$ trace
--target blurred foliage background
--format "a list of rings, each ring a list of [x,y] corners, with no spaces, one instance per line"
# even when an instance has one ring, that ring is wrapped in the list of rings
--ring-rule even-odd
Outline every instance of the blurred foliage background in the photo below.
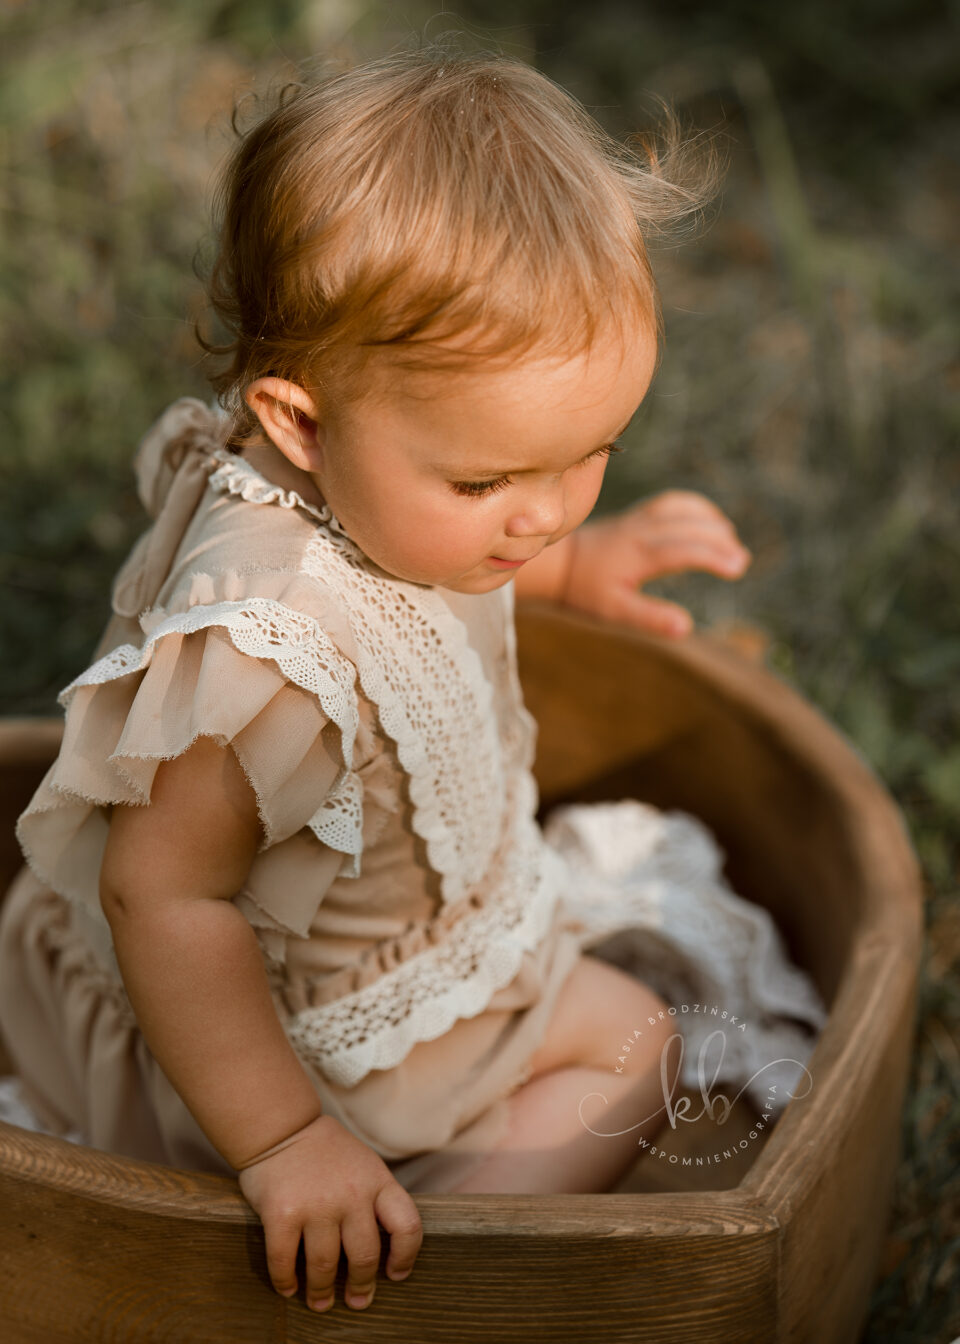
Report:
[[[129,465],[140,435],[167,403],[184,393],[211,399],[191,325],[205,303],[197,272],[211,256],[208,211],[213,174],[230,144],[233,100],[297,77],[304,58],[360,59],[457,29],[483,45],[526,59],[572,90],[615,135],[650,126],[653,94],[667,97],[693,125],[725,135],[731,161],[722,205],[700,237],[653,253],[667,319],[664,363],[623,455],[611,461],[600,512],[672,486],[703,491],[729,513],[756,558],[742,581],[691,572],[649,586],[689,607],[699,623],[759,656],[818,705],[886,782],[903,809],[926,876],[927,938],[902,1168],[866,1340],[895,1344],[944,1344],[960,1332],[960,853],[960,706],[958,364],[957,8],[942,0],[748,0],[565,4],[560,0],[464,0],[445,13],[417,0],[44,0],[0,0],[3,41],[0,124],[2,170],[0,464],[0,696],[5,714],[56,713],[55,694],[86,665],[107,616],[110,577],[145,524]]]

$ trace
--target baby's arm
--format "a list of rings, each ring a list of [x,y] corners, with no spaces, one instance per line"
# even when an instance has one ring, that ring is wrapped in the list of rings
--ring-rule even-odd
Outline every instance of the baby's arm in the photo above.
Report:
[[[260,841],[256,804],[233,753],[220,751],[211,738],[201,738],[187,754],[158,768],[149,807],[116,807],[101,872],[101,903],[111,927],[117,957],[132,1006],[150,1049],[215,1147],[238,1169],[323,1112],[318,1098],[289,1044],[273,1006],[253,929],[229,899],[241,888]]]
[[[344,1248],[351,1260],[348,1288],[358,1295],[374,1287],[380,1252],[376,1218],[395,1234],[388,1269],[391,1274],[412,1267],[423,1235],[416,1206],[376,1154],[323,1112],[318,1095],[289,1042],[275,1011],[254,930],[230,900],[243,884],[259,845],[260,827],[255,796],[232,751],[201,737],[187,753],[158,767],[149,806],[115,806],[101,873],[101,904],[109,922],[124,983],[147,1046],[212,1143],[240,1173],[241,1188],[264,1222],[270,1275],[279,1292],[296,1288],[295,1263],[301,1232],[304,1236],[310,1301],[332,1292],[340,1250],[340,1222],[344,1222]],[[346,1227],[357,1220],[364,1235],[349,1246]]]

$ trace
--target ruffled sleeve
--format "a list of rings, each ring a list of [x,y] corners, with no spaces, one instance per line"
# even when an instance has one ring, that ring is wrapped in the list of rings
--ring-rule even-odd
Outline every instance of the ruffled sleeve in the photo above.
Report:
[[[363,785],[355,767],[359,724],[353,666],[326,638],[315,620],[269,599],[254,599],[193,608],[156,626],[141,648],[122,646],[93,665],[61,694],[67,718],[60,752],[17,825],[18,838],[31,867],[44,882],[100,920],[99,877],[112,804],[148,804],[158,764],[182,754],[203,734],[231,747],[256,793],[264,833],[260,851],[237,902],[260,928],[305,936],[322,894],[337,875],[358,876],[363,839]],[[305,844],[311,851],[309,866],[302,864]]]

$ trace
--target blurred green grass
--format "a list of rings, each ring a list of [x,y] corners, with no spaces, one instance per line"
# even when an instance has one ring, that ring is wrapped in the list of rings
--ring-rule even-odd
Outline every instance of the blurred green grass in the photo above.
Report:
[[[745,578],[731,584],[705,574],[675,575],[649,587],[690,607],[701,628],[745,627],[760,636],[769,662],[841,728],[898,798],[925,871],[927,940],[897,1196],[866,1341],[937,1344],[960,1333],[960,906],[960,734],[958,592],[958,362],[956,21],[945,4],[800,1],[785,9],[747,0],[726,4],[560,6],[541,0],[463,4],[446,17],[424,4],[374,0],[97,3],[93,0],[2,1],[0,320],[6,358],[0,368],[0,571],[7,596],[0,610],[0,696],[4,713],[56,713],[55,694],[85,666],[107,616],[110,578],[146,522],[134,490],[129,457],[148,423],[177,395],[210,396],[191,326],[204,301],[193,263],[209,255],[207,212],[212,171],[229,146],[233,95],[296,75],[296,61],[319,54],[365,56],[454,27],[532,61],[579,96],[615,134],[648,124],[648,93],[667,95],[699,126],[724,128],[731,162],[722,208],[700,239],[654,252],[668,333],[663,366],[622,456],[611,461],[600,512],[672,486],[703,491],[723,507],[756,557]]]

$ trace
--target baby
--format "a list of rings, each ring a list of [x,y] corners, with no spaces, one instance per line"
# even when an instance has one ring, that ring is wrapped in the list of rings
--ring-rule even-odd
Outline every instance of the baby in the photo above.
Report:
[[[374,1295],[382,1227],[391,1241],[386,1274],[400,1280],[412,1271],[423,1235],[411,1189],[548,1192],[608,1190],[636,1157],[638,1138],[664,1123],[659,1058],[670,1034],[665,999],[647,982],[583,950],[616,928],[643,928],[658,849],[615,886],[539,831],[532,771],[535,727],[518,694],[512,619],[514,594],[541,598],[666,636],[690,631],[685,610],[637,591],[645,579],[694,567],[735,579],[750,561],[728,518],[700,494],[671,490],[589,526],[608,460],[648,391],[657,364],[659,316],[644,236],[701,207],[710,183],[678,174],[679,141],[661,163],[612,143],[568,94],[513,59],[424,51],[395,55],[303,87],[246,133],[223,172],[211,300],[232,333],[228,366],[213,379],[225,415],[188,398],[171,406],[146,437],[136,460],[141,494],[155,520],[120,572],[96,662],[62,693],[67,715],[62,751],[17,828],[29,863],[0,920],[0,1024],[36,1105],[120,1152],[233,1173],[264,1226],[269,1279],[280,1294],[297,1292],[296,1257],[303,1242],[308,1305],[330,1307],[341,1248],[348,1259],[347,1304],[364,1308]],[[581,811],[612,820],[618,842],[644,852],[655,810],[630,802]],[[725,891],[701,917],[736,926],[743,945],[762,917]],[[731,995],[742,988],[711,934],[699,968]],[[614,1046],[634,1022],[651,1022],[621,1071]],[[583,1118],[580,1100],[601,1092],[600,1137]],[[52,932],[85,969],[67,978]],[[78,1030],[96,1004],[100,1034]]]

